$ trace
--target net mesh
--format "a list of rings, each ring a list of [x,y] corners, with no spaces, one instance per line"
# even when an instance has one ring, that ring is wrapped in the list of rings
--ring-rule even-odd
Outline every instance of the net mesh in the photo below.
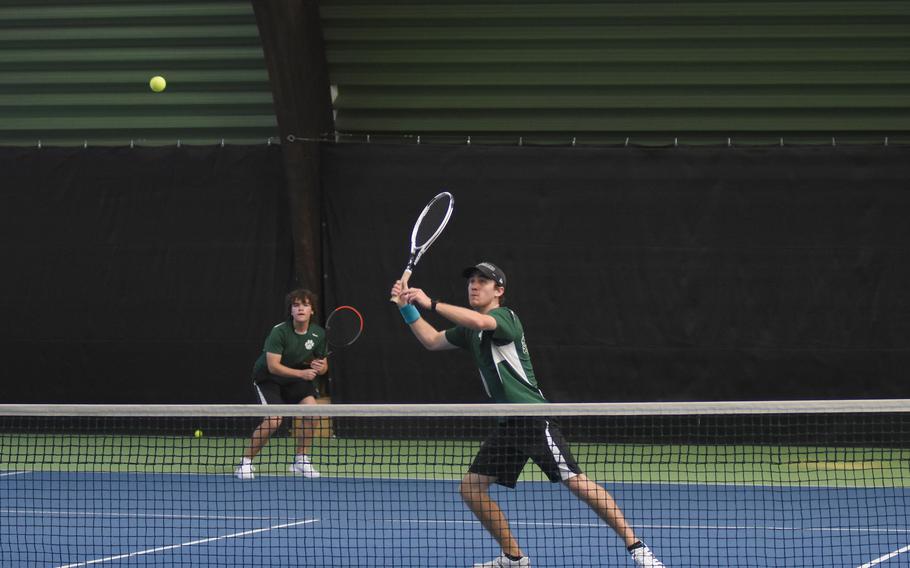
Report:
[[[486,438],[511,420],[523,425],[545,422],[564,438],[583,474],[610,492],[634,531],[667,566],[845,566],[904,565],[910,563],[908,509],[910,488],[910,404],[906,401],[864,401],[860,402],[673,405],[451,405],[271,407],[287,419],[254,461],[254,478],[242,480],[233,475],[264,412],[258,406],[132,407],[0,405],[0,566],[87,566],[106,563],[148,566],[466,566],[494,558],[501,550],[462,501],[461,481]],[[587,505],[529,461],[513,490],[495,484],[489,491],[507,516],[513,535],[534,566],[634,566],[621,538]],[[315,435],[307,455],[320,477],[306,477],[289,470],[295,459],[298,432],[305,426]]]

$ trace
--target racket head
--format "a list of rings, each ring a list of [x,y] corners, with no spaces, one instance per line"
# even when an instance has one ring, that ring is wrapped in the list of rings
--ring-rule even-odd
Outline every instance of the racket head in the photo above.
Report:
[[[454,204],[454,198],[450,192],[441,192],[432,199],[424,208],[417,220],[411,233],[411,253],[416,256],[414,263],[424,251],[430,247],[446,226],[453,212]]]
[[[338,349],[351,345],[359,338],[362,333],[364,325],[364,318],[356,308],[345,305],[335,308],[326,320],[326,337],[329,347],[330,353]]]
[[[450,192],[440,192],[423,209],[413,227],[410,240],[410,248],[408,261],[401,282],[406,283],[408,278],[424,253],[441,233],[449,221],[454,210],[454,198]],[[397,297],[391,296],[390,301],[395,303],[399,302]]]

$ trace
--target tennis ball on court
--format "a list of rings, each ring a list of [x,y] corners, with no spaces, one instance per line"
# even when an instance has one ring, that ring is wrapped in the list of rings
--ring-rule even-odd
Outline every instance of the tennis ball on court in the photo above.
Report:
[[[203,435],[203,431],[199,429],[196,429],[194,433],[195,438],[201,438]]]
[[[149,84],[151,90],[155,92],[161,92],[165,90],[166,86],[166,80],[161,76],[155,76],[150,79]]]

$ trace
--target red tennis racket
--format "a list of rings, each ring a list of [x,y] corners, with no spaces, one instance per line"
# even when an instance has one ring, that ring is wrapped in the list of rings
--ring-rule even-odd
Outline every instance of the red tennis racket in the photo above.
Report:
[[[334,309],[328,317],[326,321],[326,337],[329,349],[326,357],[332,353],[342,349],[351,345],[359,338],[363,331],[364,325],[364,319],[360,312],[355,308],[351,306],[344,305]]]

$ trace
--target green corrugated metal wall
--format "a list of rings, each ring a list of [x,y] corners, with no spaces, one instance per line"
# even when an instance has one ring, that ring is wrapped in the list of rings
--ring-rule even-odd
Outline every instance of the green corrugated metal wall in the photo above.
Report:
[[[26,145],[127,144],[220,143],[262,143],[278,134],[271,93],[254,15],[249,0],[222,0],[177,2],[164,0],[43,1],[0,1],[0,144]],[[149,89],[148,82],[153,75],[165,75],[169,87],[158,95]]]
[[[564,142],[577,141],[665,143],[725,143],[730,136],[734,143],[823,142],[883,143],[910,140],[910,1],[759,0],[582,2],[495,0],[471,3],[448,0],[373,1],[323,0],[321,10],[332,84],[337,85],[337,129],[343,133],[412,134],[453,133],[452,139],[485,139]]]
[[[451,0],[321,0],[331,84],[337,85],[337,129],[343,136],[369,134],[403,140],[459,140],[523,142],[688,143],[754,143],[803,142],[910,143],[910,1],[656,1],[575,3],[504,0],[471,3]],[[126,144],[193,143],[278,141],[274,111],[255,20],[249,0],[96,0],[0,0],[0,144]],[[152,94],[146,82],[154,74],[165,75],[170,83],[165,93]]]

